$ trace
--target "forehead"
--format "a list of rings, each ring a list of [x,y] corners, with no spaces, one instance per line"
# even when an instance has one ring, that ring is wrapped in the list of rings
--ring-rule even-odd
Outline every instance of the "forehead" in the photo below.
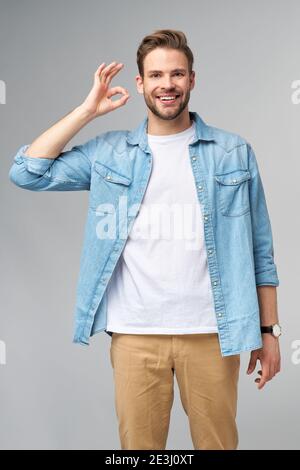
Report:
[[[166,72],[176,68],[188,68],[188,61],[186,56],[183,52],[174,49],[162,48],[157,48],[147,54],[144,60],[144,71],[146,72],[152,70],[152,69],[166,71]]]

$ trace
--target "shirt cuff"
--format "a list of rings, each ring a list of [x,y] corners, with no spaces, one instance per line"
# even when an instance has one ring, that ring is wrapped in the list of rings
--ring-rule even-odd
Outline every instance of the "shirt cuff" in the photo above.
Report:
[[[18,164],[24,164],[24,165],[28,172],[40,175],[43,175],[49,168],[53,163],[55,159],[51,158],[37,157],[31,157],[24,154],[28,148],[30,144],[27,144],[20,147],[15,157],[14,156],[14,161]]]
[[[275,286],[279,286],[279,281],[276,269],[266,271],[256,274],[256,286],[265,285]]]

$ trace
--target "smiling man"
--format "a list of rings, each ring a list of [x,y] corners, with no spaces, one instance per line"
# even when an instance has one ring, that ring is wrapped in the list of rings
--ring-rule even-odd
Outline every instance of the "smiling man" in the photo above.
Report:
[[[256,381],[260,390],[280,369],[279,334],[276,288],[279,284],[274,257],[272,233],[263,187],[255,155],[250,144],[239,135],[206,124],[197,112],[189,111],[188,105],[195,82],[192,53],[182,32],[174,30],[159,30],[143,39],[137,51],[138,74],[136,80],[138,93],[143,94],[148,114],[135,130],[108,131],[67,151],[62,151],[72,137],[90,121],[128,103],[129,92],[121,86],[109,87],[111,80],[123,67],[122,63],[101,64],[95,73],[93,87],[84,102],[42,134],[30,145],[23,145],[16,154],[8,177],[19,187],[35,191],[66,191],[89,190],[89,208],[77,291],[74,342],[88,346],[90,337],[99,332],[107,332],[111,337],[110,358],[114,373],[116,410],[122,449],[165,449],[174,394],[174,376],[177,381],[184,410],[188,417],[194,449],[237,449],[238,435],[236,421],[240,352],[251,351],[248,374],[254,372],[258,359],[261,365]],[[123,95],[117,101],[110,100],[116,94]]]
[[[189,119],[188,110],[187,106],[190,99],[190,91],[194,86],[194,81],[195,75],[194,71],[189,71],[189,66],[187,58],[183,52],[178,50],[162,48],[157,48],[148,53],[144,60],[143,67],[141,74],[136,77],[139,92],[143,94],[147,106],[152,115],[149,123],[152,127],[156,125],[159,127],[151,130],[154,132],[168,134],[168,130],[174,126],[174,120],[178,121],[180,116]],[[161,120],[170,122],[164,123],[163,132],[159,123]]]

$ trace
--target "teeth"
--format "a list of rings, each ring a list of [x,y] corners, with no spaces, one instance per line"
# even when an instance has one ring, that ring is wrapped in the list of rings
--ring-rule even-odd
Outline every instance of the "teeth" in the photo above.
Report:
[[[160,97],[161,100],[172,100],[176,98],[177,97],[174,96],[170,97]]]

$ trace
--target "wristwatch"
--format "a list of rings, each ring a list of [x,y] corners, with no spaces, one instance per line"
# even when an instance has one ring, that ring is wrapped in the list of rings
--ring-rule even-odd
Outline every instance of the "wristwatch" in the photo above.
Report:
[[[272,334],[275,338],[278,338],[282,333],[282,329],[280,325],[278,324],[272,324],[274,325],[266,326],[261,326],[261,333],[268,333]]]

